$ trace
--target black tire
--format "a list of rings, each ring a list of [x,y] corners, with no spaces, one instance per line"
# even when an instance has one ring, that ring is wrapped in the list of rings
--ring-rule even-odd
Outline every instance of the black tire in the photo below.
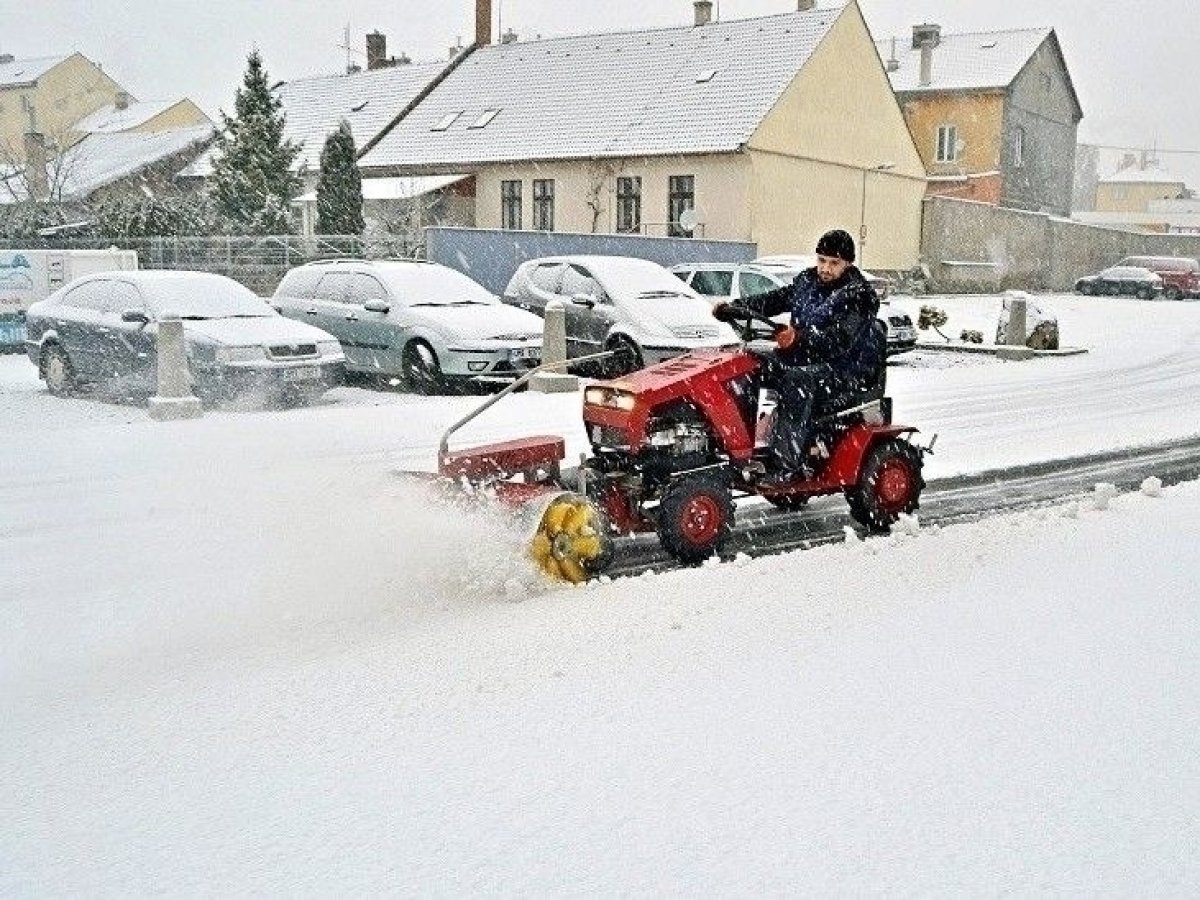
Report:
[[[671,483],[664,492],[658,511],[658,535],[664,550],[673,557],[686,564],[699,563],[719,552],[732,527],[734,515],[734,507],[731,492],[722,479],[710,473],[684,476]]]
[[[641,352],[635,343],[629,338],[622,336],[616,336],[609,341],[605,349],[609,351],[615,351],[615,355],[604,361],[604,369],[607,377],[614,378],[629,374],[644,367],[644,362]]]
[[[76,392],[78,387],[75,371],[65,350],[57,344],[50,344],[43,349],[40,360],[39,373],[44,380],[50,393],[55,396],[69,396]]]
[[[863,462],[857,484],[846,492],[852,517],[871,531],[885,533],[901,514],[912,514],[919,506],[919,495],[925,484],[922,475],[923,462],[920,451],[907,441],[894,438],[881,442],[869,450]]]
[[[1147,300],[1152,300],[1155,295],[1154,289],[1147,287],[1138,289],[1137,295],[1140,299]]]
[[[1078,285],[1077,288],[1078,292],[1083,295],[1090,295],[1094,292],[1090,284],[1085,282]]]
[[[1163,296],[1166,300],[1177,301],[1182,299],[1182,292],[1180,288],[1172,286],[1165,289]]]
[[[414,392],[425,395],[431,395],[443,392],[445,388],[445,383],[436,354],[427,342],[416,340],[408,344],[403,351],[402,364],[405,384]]]

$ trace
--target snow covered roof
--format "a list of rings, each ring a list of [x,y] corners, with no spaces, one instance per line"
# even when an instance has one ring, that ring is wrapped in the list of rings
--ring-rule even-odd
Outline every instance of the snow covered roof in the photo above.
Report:
[[[362,191],[364,200],[406,200],[425,195],[463,180],[472,176],[464,174],[406,177],[370,178],[362,178]],[[297,197],[297,202],[316,202],[317,195],[315,190]]]
[[[1156,163],[1151,162],[1144,167],[1136,163],[1125,167],[1108,177],[1100,179],[1101,183],[1112,184],[1185,184],[1184,180]]]
[[[303,144],[303,149],[297,163],[316,171],[319,167],[319,159],[326,137],[337,129],[342,118],[349,122],[358,148],[381,132],[444,68],[447,63],[422,63],[403,65],[353,74],[308,78],[288,82],[279,88],[278,94],[283,103],[286,116],[285,137]]]
[[[0,63],[0,88],[31,84],[35,82],[43,75],[55,66],[69,58],[68,56],[49,56],[26,59],[17,59],[4,63]]]
[[[765,17],[721,22],[703,26],[589,35],[485,46],[475,51],[414,110],[362,158],[363,167],[430,165],[458,166],[499,161],[728,152],[745,144],[846,7],[840,5]]]
[[[122,110],[111,104],[98,110],[75,124],[72,130],[83,133],[108,133],[125,131],[139,127],[181,102],[180,100],[164,101],[131,102]]]
[[[899,62],[899,69],[888,73],[896,92],[966,90],[1008,87],[1041,45],[1054,32],[1050,26],[1026,29],[952,34],[941,34],[939,43],[932,51],[932,82],[928,85],[920,85],[920,49],[913,48],[911,36],[895,39],[895,57]],[[893,39],[876,41],[881,58],[886,61],[892,58]]]
[[[57,177],[61,182],[62,199],[80,199],[106,185],[140,171],[164,159],[210,139],[216,131],[211,125],[151,133],[130,132],[98,133],[89,135],[66,151],[66,155],[61,165],[53,161],[50,166],[51,182]],[[0,203],[23,199],[24,187],[14,179],[0,197]]]

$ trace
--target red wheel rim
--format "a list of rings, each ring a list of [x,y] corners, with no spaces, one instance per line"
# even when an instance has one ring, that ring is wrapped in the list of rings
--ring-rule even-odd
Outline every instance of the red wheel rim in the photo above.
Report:
[[[681,532],[688,541],[695,545],[702,545],[715,539],[720,532],[722,515],[720,507],[714,498],[707,496],[696,496],[689,501],[681,511],[679,523]]]
[[[888,513],[897,513],[903,511],[910,501],[913,490],[914,479],[909,465],[902,459],[894,457],[885,461],[877,474],[875,493],[880,503]]]

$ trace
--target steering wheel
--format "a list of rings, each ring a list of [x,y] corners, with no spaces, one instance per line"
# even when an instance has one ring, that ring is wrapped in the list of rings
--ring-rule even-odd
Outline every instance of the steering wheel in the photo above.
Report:
[[[787,327],[738,303],[727,303],[721,311],[722,315],[716,318],[733,326],[743,342],[750,342],[756,340],[773,339],[777,333]]]

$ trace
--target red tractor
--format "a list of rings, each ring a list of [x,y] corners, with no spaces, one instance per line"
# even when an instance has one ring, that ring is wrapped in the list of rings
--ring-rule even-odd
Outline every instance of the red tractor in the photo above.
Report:
[[[737,350],[694,352],[584,389],[583,419],[592,450],[576,469],[560,470],[566,447],[562,438],[539,436],[449,453],[444,437],[438,465],[442,475],[476,484],[486,483],[500,500],[519,506],[538,501],[539,523],[531,548],[534,558],[549,575],[576,583],[600,574],[612,556],[612,537],[655,531],[668,554],[684,563],[697,563],[717,553],[734,525],[736,499],[758,496],[783,509],[797,509],[813,497],[844,492],[854,518],[870,531],[885,531],[901,516],[917,509],[922,488],[923,455],[933,448],[916,446],[909,439],[917,429],[891,423],[891,403],[881,383],[833,409],[817,409],[809,451],[816,475],[780,482],[766,447],[774,421],[772,392],[763,386],[764,355],[748,344]],[[774,330],[778,325],[742,309],[744,339],[758,336],[750,323],[757,319]]]

